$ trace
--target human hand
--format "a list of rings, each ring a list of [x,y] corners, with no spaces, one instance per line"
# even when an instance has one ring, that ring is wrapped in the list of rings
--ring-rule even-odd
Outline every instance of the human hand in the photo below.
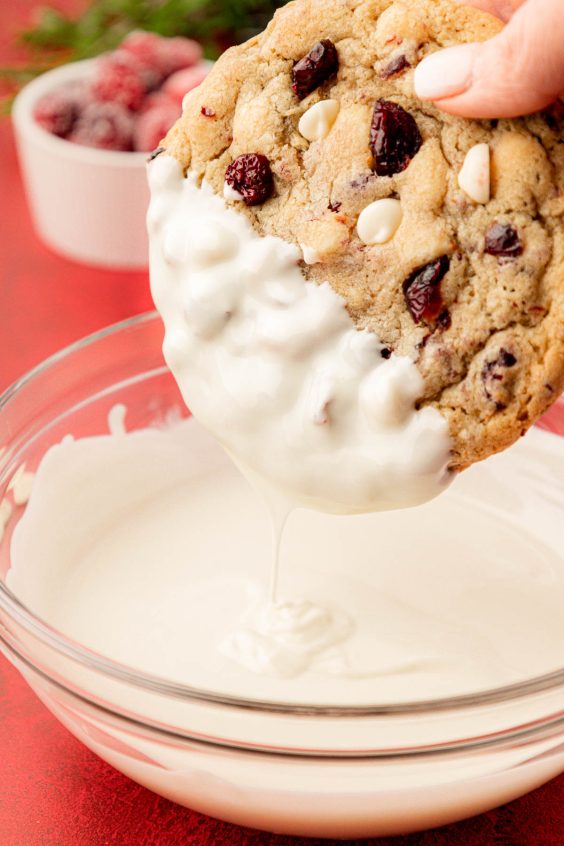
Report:
[[[488,41],[461,45],[441,50],[425,58],[416,68],[414,81],[416,94],[422,99],[434,101],[439,108],[452,114],[475,118],[489,118],[512,117],[527,114],[547,106],[564,93],[564,0],[456,0],[490,12],[508,23],[502,32]]]

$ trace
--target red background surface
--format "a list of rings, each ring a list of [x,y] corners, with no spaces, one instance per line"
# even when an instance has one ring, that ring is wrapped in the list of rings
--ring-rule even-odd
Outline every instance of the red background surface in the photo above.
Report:
[[[217,846],[297,846],[300,842],[312,845],[329,841],[306,841],[247,830],[213,820],[170,803],[125,778],[96,757],[63,729],[39,702],[8,662],[0,655],[0,846]],[[90,332],[151,307],[146,274],[102,271],[72,263],[52,254],[35,238],[24,198],[9,120],[0,123],[0,390],[51,353]],[[537,791],[498,810],[449,827],[410,836],[363,842],[391,846],[559,846],[564,843],[564,775]],[[0,1],[0,65],[15,55],[12,35],[17,25],[28,18],[34,0]],[[73,0],[59,0],[58,7],[77,7]]]

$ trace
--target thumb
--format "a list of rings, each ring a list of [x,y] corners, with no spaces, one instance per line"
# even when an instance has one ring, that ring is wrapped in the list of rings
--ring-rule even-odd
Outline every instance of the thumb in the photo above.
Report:
[[[417,96],[422,99],[436,101],[439,108],[450,113],[467,117],[480,118],[513,117],[533,112],[550,104],[564,91],[564,28],[562,24],[562,0],[529,0],[520,7],[500,34],[485,42],[461,45],[438,51],[425,58],[415,69],[414,83]]]

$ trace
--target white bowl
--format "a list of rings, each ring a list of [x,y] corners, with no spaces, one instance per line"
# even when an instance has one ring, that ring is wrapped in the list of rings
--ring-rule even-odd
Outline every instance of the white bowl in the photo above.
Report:
[[[27,85],[16,97],[13,110],[13,119],[19,155],[28,199],[37,233],[48,246],[65,257],[89,264],[113,268],[138,269],[146,267],[148,262],[148,244],[145,221],[149,198],[146,176],[147,153],[110,151],[82,146],[57,137],[41,127],[33,117],[36,104],[47,93],[55,91],[71,81],[83,80],[92,74],[94,59],[65,65],[45,73]]]

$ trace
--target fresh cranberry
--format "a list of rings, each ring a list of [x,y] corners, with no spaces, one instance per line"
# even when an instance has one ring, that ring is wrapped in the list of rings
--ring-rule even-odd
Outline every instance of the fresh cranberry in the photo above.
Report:
[[[298,61],[294,66],[292,72],[292,89],[300,100],[304,98],[321,84],[337,73],[339,65],[338,54],[334,44],[328,39],[324,39],[314,45],[307,55]]]
[[[225,182],[242,196],[245,203],[250,206],[262,203],[270,197],[273,191],[273,177],[269,161],[264,155],[252,153],[239,156],[228,166],[225,176]]]
[[[450,266],[450,260],[448,256],[444,255],[435,260],[416,269],[403,283],[403,291],[407,306],[416,325],[423,320],[429,322],[435,320],[439,315],[443,306],[441,294],[441,282],[448,271]]]
[[[380,77],[384,79],[389,79],[400,75],[405,70],[412,66],[404,54],[399,54],[394,58],[385,66],[384,66],[380,72]]]
[[[133,135],[134,147],[135,151],[150,151],[155,148],[164,137],[178,118],[180,113],[178,105],[172,101],[170,103],[157,106],[139,115],[135,123]]]
[[[485,246],[484,251],[488,254],[499,257],[512,258],[519,256],[522,253],[523,249],[517,230],[509,224],[503,224],[495,222],[487,231],[485,237]]]
[[[109,102],[93,102],[85,108],[76,123],[73,131],[69,138],[72,142],[86,146],[109,150],[128,151],[132,150],[133,128],[133,118],[129,111],[117,103]]]
[[[397,104],[380,98],[375,104],[370,131],[370,140],[369,145],[374,158],[374,170],[380,176],[390,176],[406,169],[412,159],[421,147],[422,139],[414,117]]]
[[[114,53],[100,58],[97,63],[96,71],[91,88],[93,97],[100,101],[113,102],[134,111],[139,109],[149,88],[143,76],[142,66],[132,57],[118,53]]]
[[[60,137],[66,137],[72,130],[79,115],[79,107],[76,97],[71,95],[64,89],[44,95],[37,103],[34,110],[34,118],[45,130]]]
[[[185,94],[192,90],[201,84],[208,74],[208,68],[203,64],[177,71],[168,78],[164,84],[161,90],[176,101],[181,105]]]

